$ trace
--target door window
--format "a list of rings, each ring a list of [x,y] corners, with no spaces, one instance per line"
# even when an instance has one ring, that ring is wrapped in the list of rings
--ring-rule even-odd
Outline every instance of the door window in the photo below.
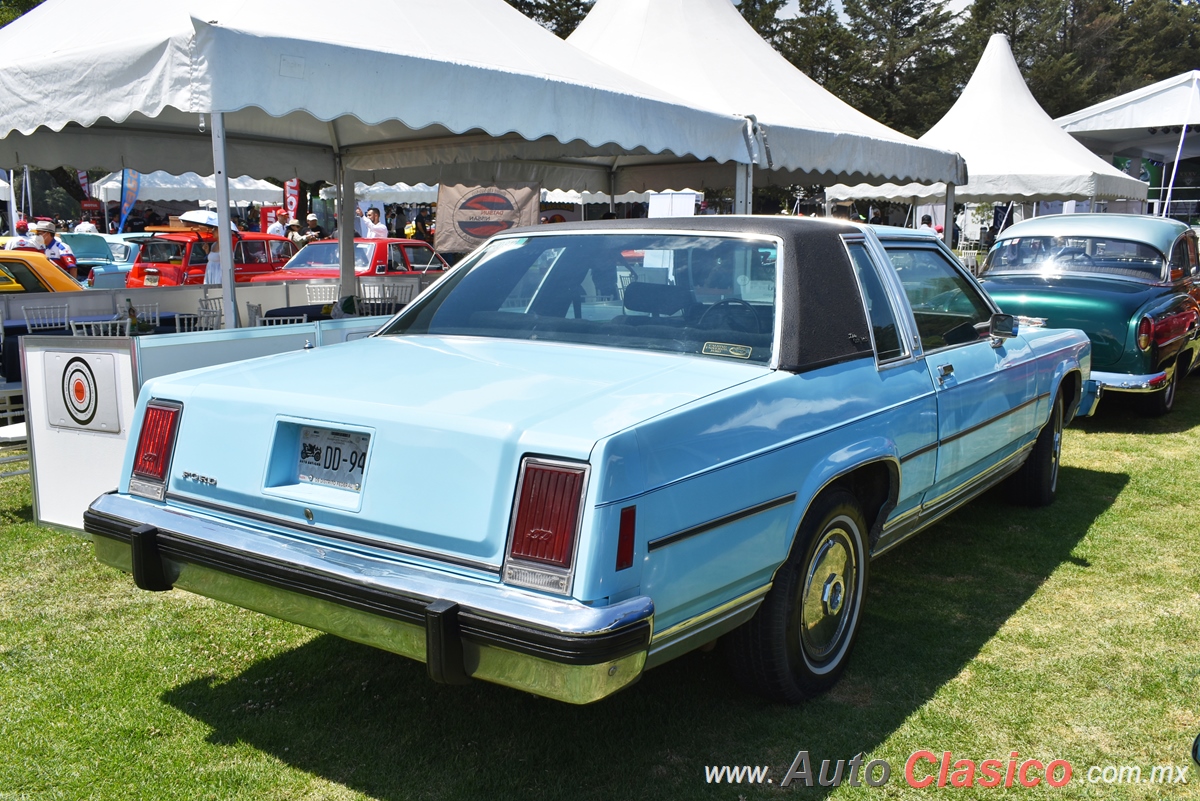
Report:
[[[888,247],[888,252],[902,283],[913,310],[915,320],[924,350],[930,351],[976,341],[986,333],[992,310],[980,291],[940,252],[931,248]]]

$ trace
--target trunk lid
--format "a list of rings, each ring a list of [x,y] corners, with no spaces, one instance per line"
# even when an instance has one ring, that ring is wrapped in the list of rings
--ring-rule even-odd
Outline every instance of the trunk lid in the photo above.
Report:
[[[171,495],[317,530],[339,532],[392,547],[494,567],[501,563],[521,457],[530,453],[585,462],[598,440],[694,400],[770,373],[767,368],[700,357],[513,340],[414,336],[383,337],[174,375],[149,384],[143,395],[183,402],[184,411],[171,469]],[[370,436],[360,491],[298,482],[297,459],[306,426]],[[602,465],[593,465],[593,482]]]

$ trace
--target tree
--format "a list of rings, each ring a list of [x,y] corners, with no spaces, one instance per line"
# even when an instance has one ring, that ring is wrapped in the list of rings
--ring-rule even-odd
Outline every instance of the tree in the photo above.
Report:
[[[777,47],[781,28],[778,14],[785,4],[786,0],[741,0],[739,4],[739,10],[746,21],[770,44]]]
[[[776,48],[792,64],[828,91],[840,97],[847,97],[852,77],[863,69],[863,64],[856,49],[853,37],[842,25],[832,0],[799,0],[796,17],[780,22]]]
[[[0,4],[0,27],[4,26],[23,15],[25,13],[40,4],[44,0],[3,0]]]
[[[594,0],[506,0],[516,9],[562,38],[569,36],[583,20],[594,3]]]
[[[856,49],[862,60],[861,71],[848,77],[850,101],[855,107],[887,125],[910,135],[919,136],[931,127],[952,105],[962,68],[952,48],[957,28],[955,15],[947,10],[945,0],[847,0],[845,8]]]

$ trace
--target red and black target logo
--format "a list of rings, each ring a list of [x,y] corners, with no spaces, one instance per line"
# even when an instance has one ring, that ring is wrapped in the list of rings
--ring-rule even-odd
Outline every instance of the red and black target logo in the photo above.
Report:
[[[97,409],[96,379],[91,368],[83,358],[75,357],[68,361],[63,373],[62,382],[62,395],[68,414],[78,425],[88,425],[94,419]]]
[[[464,236],[483,239],[513,227],[516,223],[517,210],[513,199],[507,195],[496,191],[484,191],[466,197],[459,205],[455,218],[457,227]]]

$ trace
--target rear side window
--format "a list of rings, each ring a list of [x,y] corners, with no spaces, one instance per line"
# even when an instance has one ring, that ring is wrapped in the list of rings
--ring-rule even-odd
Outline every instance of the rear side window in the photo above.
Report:
[[[1172,279],[1196,275],[1198,271],[1197,244],[1196,237],[1189,232],[1177,240],[1173,248],[1169,265]]]
[[[191,245],[189,260],[189,265],[206,265],[208,256],[207,247],[202,243],[196,242]]]
[[[883,362],[904,356],[894,312],[876,266],[862,243],[850,243],[848,247],[871,322],[874,341],[878,362]]]
[[[2,264],[4,269],[16,282],[20,284],[26,293],[50,291],[42,283],[30,267],[21,260],[4,260]]]

